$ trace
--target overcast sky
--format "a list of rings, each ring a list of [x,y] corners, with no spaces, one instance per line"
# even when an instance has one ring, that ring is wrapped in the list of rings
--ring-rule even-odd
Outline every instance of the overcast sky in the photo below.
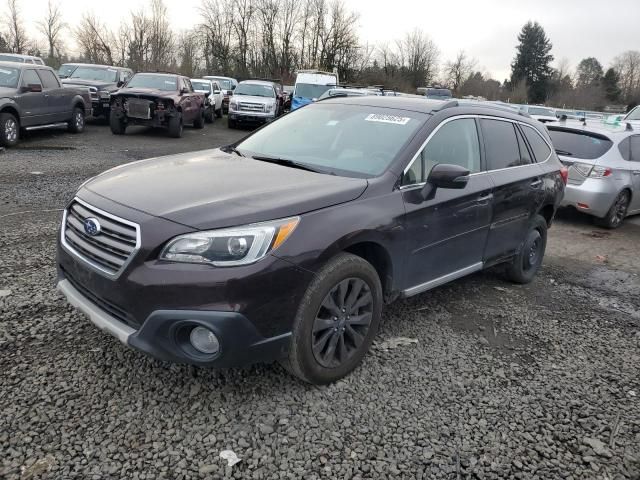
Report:
[[[403,36],[405,32],[419,27],[429,34],[440,48],[442,62],[455,56],[456,52],[462,49],[477,59],[479,68],[501,81],[508,77],[517,42],[517,35],[523,24],[532,19],[541,23],[553,44],[553,54],[557,60],[567,58],[573,68],[583,58],[594,55],[606,68],[616,55],[626,50],[640,50],[640,0],[457,0],[453,1],[407,0],[344,0],[349,7],[360,14],[358,26],[362,40],[374,44],[390,41]],[[109,0],[105,1],[61,0],[66,21],[72,25],[78,21],[83,11],[91,9],[104,21],[116,26],[127,10],[140,8],[148,4],[148,0]],[[197,9],[202,0],[165,0],[177,29],[188,29],[199,20]],[[21,0],[25,18],[34,19],[39,18],[38,12],[43,12],[48,0]],[[30,32],[35,32],[33,25],[29,25]]]

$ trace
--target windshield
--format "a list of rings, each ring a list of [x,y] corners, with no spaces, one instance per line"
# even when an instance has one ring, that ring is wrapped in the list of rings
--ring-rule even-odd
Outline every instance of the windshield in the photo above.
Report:
[[[229,90],[233,89],[232,88],[232,83],[230,80],[217,77],[211,77],[212,80],[216,80],[218,82],[222,89]]]
[[[65,64],[59,68],[58,73],[59,77],[64,78],[68,77],[77,67],[77,65]]]
[[[268,85],[254,84],[240,83],[236,88],[234,92],[234,96],[238,95],[268,97],[272,98],[276,96],[272,87]]]
[[[126,86],[126,88],[141,88],[156,89],[166,91],[173,91],[177,90],[177,77],[166,75],[142,74],[136,74],[131,79]]]
[[[552,140],[554,147],[559,155],[584,159],[597,159],[606,153],[612,147],[613,142],[606,137],[588,132],[557,128],[549,128],[549,134]]]
[[[20,74],[19,69],[2,66],[0,69],[0,87],[13,88],[17,87]]]
[[[317,99],[321,97],[326,91],[332,88],[332,85],[323,85],[313,84],[297,83],[295,86],[295,91],[294,96],[299,97],[310,99]]]
[[[77,79],[101,81],[108,82],[116,82],[118,73],[116,69],[112,69],[93,67],[86,67],[80,66],[73,70],[69,78],[73,79],[77,78]]]
[[[555,117],[555,112],[549,109],[537,107],[529,107],[527,112],[531,115],[533,115],[546,116]]]
[[[426,116],[416,112],[374,107],[320,102],[295,111],[253,134],[237,146],[238,150],[246,156],[266,156],[295,161],[319,170],[346,176],[365,178],[379,175],[385,171],[422,124]]]
[[[4,61],[21,63],[25,63],[25,59],[20,57],[16,57],[9,55],[1,55],[0,53],[0,61]]]
[[[640,120],[640,106],[633,108],[633,110],[623,119],[626,120]]]
[[[192,80],[191,82],[194,90],[204,91],[207,92],[211,92],[211,83],[209,82],[197,81]]]

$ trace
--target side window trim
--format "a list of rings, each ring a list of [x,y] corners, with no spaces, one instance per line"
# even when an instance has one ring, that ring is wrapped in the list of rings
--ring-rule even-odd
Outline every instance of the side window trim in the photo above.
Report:
[[[514,124],[515,129],[517,133],[519,148],[521,147],[520,143],[522,142],[522,146],[526,149],[529,157],[530,162],[522,165],[534,164],[538,162],[537,161],[532,148],[528,141],[521,125]],[[522,156],[523,152],[521,150],[521,160],[523,160]]]

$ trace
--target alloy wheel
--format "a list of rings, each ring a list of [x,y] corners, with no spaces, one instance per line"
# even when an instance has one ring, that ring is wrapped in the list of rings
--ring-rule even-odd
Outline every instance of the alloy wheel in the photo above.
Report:
[[[617,225],[621,223],[625,218],[628,206],[628,195],[626,192],[622,192],[618,197],[614,206],[614,210],[612,218],[612,224]]]
[[[77,129],[79,130],[83,128],[84,122],[84,117],[82,113],[83,112],[77,111],[75,117],[75,124]]]
[[[360,348],[364,342],[372,321],[373,303],[373,297],[369,286],[363,279],[351,277],[343,280],[333,287],[325,297],[317,313],[313,323],[312,336],[312,348],[314,357],[319,364],[326,368],[335,368],[342,364],[353,356]]]
[[[4,128],[4,134],[7,141],[11,143],[16,141],[18,133],[18,128],[17,124],[15,120],[10,118],[5,121]]]
[[[525,249],[523,258],[524,266],[524,270],[526,271],[537,266],[540,260],[541,253],[542,249],[542,239],[539,232],[536,230],[529,235],[528,240],[525,245]]]

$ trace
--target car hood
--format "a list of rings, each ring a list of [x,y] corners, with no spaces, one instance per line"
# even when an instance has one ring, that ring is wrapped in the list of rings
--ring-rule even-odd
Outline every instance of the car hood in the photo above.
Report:
[[[113,88],[114,90],[116,87],[116,82],[108,82],[92,80],[86,80],[78,78],[68,78],[62,80],[63,85],[68,86],[90,86],[95,87],[99,89]]]
[[[258,103],[263,104],[270,104],[275,102],[276,98],[256,96],[244,95],[233,95],[232,99],[238,102]]]
[[[120,95],[143,96],[173,97],[178,95],[177,90],[176,92],[164,90],[147,88],[123,88],[118,90],[115,94]]]
[[[5,87],[1,87],[0,85],[0,98],[13,98],[17,93],[17,89],[15,88]]]
[[[157,158],[136,162],[111,169],[89,181],[82,187],[93,193],[125,206],[197,229],[212,229],[258,222],[292,216],[357,199],[364,191],[368,184],[366,180],[321,174],[260,161],[226,153],[216,149]],[[82,188],[78,196],[82,197]]]

